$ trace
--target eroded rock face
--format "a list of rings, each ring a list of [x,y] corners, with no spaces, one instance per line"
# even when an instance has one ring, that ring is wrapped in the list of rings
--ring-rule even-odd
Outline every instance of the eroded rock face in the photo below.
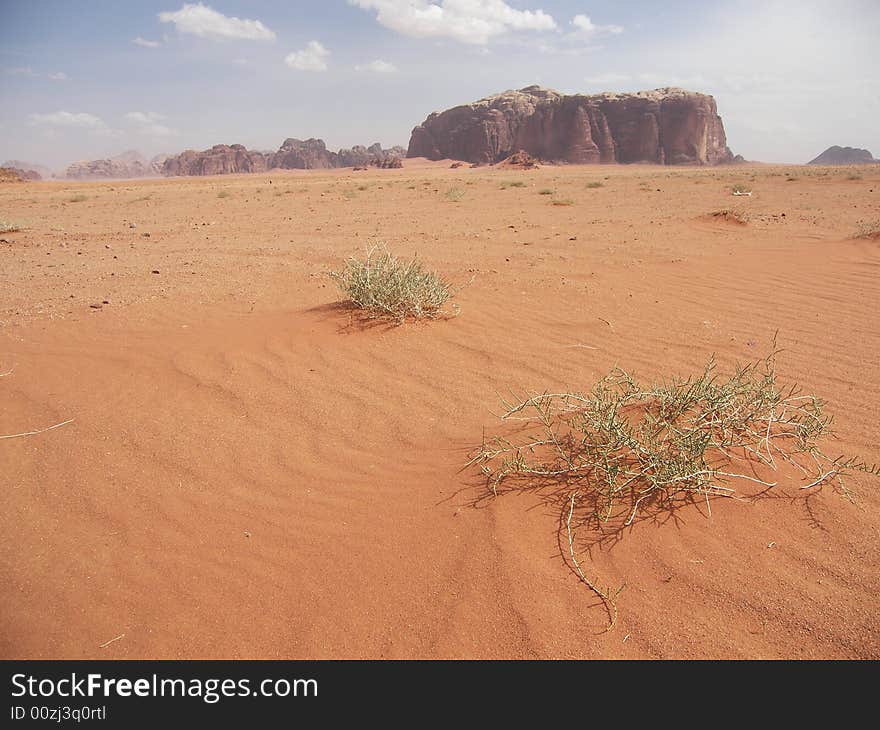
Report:
[[[823,165],[871,164],[877,162],[869,150],[850,147],[841,147],[836,145],[830,147],[814,159],[807,164]]]
[[[434,113],[413,130],[407,155],[437,160],[448,158],[477,163],[495,163],[520,150],[544,161],[576,163],[625,163],[690,164],[709,165],[729,162],[733,160],[713,97],[676,88],[667,88],[629,94],[565,95],[533,85],[517,91],[509,91],[439,113]]]

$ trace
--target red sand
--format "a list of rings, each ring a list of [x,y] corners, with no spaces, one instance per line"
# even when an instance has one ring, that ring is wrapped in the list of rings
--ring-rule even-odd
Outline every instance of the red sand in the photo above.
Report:
[[[716,499],[710,518],[698,507],[682,509],[673,520],[635,524],[615,543],[592,549],[587,565],[620,592],[618,626],[605,634],[606,613],[561,559],[557,512],[531,494],[474,503],[480,480],[461,468],[468,450],[497,427],[498,393],[508,389],[587,388],[616,364],[649,379],[698,369],[714,351],[722,369],[765,355],[778,329],[780,381],[795,381],[828,400],[839,438],[825,450],[879,461],[880,245],[850,238],[860,222],[880,220],[880,170],[866,167],[861,180],[847,180],[847,169],[751,167],[695,169],[548,166],[527,173],[409,161],[403,170],[285,174],[83,184],[29,183],[0,186],[0,218],[24,224],[22,232],[0,234],[0,374],[0,435],[36,429],[73,418],[75,422],[44,434],[0,441],[4,586],[0,656],[7,658],[669,658],[880,657],[880,480],[863,478],[855,506],[826,486],[803,493],[791,478],[754,503]],[[476,278],[457,298],[462,315],[449,321],[362,330],[337,306],[338,292],[324,274],[377,237],[403,256],[418,252],[429,265],[460,281]],[[747,226],[710,218],[723,207],[749,212]],[[751,199],[730,196],[734,182],[753,187]],[[450,187],[465,191],[458,204],[446,199]]]

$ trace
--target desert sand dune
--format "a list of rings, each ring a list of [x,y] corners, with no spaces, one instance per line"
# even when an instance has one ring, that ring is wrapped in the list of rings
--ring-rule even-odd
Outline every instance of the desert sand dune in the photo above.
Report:
[[[664,519],[639,521],[612,539],[578,538],[584,562],[620,592],[618,623],[609,633],[604,608],[568,568],[560,544],[558,510],[533,493],[487,499],[478,473],[462,468],[471,449],[498,426],[499,394],[509,390],[586,389],[616,365],[651,380],[694,371],[714,352],[722,370],[766,355],[778,331],[780,382],[796,382],[827,400],[838,436],[825,450],[880,462],[880,327],[880,242],[853,236],[861,223],[880,220],[880,170],[785,167],[688,168],[573,166],[514,172],[407,160],[404,170],[304,172],[104,183],[24,183],[0,188],[0,218],[21,221],[21,231],[0,236],[0,373],[0,435],[76,420],[48,433],[0,441],[4,586],[0,656],[12,658],[880,658],[880,480],[863,477],[853,505],[828,484],[806,491],[793,473],[752,501],[713,500],[711,517],[697,504]],[[455,297],[462,313],[449,320],[365,327],[344,308],[328,272],[378,239],[402,256],[415,254],[456,282],[474,280]],[[710,217],[726,207],[745,213],[744,226]],[[730,196],[737,182],[754,189],[751,197]]]

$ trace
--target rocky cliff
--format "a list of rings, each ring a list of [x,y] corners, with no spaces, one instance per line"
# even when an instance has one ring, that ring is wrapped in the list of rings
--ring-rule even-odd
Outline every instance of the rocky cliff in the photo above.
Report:
[[[520,150],[542,160],[575,163],[627,163],[688,164],[709,165],[729,162],[733,160],[713,97],[676,88],[667,88],[635,93],[606,93],[594,95],[565,95],[535,85],[516,91],[509,91],[439,113],[434,113],[413,130],[407,155],[435,160],[448,158],[477,163],[495,163]]]
[[[250,151],[241,145],[216,145],[210,149],[200,152],[189,150],[165,160],[162,171],[166,176],[189,175],[205,175],[260,172],[272,169],[327,169],[343,167],[364,167],[371,165],[382,167],[394,166],[393,160],[405,156],[406,151],[401,146],[385,150],[377,142],[369,147],[358,146],[333,152],[327,149],[323,140],[314,138],[303,140],[288,137],[276,152],[264,152]]]
[[[842,147],[834,145],[830,147],[814,159],[806,164],[821,165],[837,165],[860,164],[869,164],[877,162],[869,150],[849,147]]]

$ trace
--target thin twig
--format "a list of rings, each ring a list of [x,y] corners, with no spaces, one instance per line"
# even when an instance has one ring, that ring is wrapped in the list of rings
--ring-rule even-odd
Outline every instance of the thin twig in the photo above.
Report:
[[[610,631],[615,625],[617,618],[617,609],[616,604],[611,596],[586,577],[576,557],[574,545],[574,537],[571,525],[572,516],[578,492],[574,492],[571,496],[569,510],[566,525],[571,559],[574,567],[581,581],[593,591],[603,602],[609,614],[610,622],[605,631]]]
[[[63,422],[41,429],[33,431],[15,434],[0,436],[0,439],[9,439],[34,435],[37,435],[66,425],[74,421],[76,419],[70,419]]]
[[[125,637],[125,633],[119,635],[100,645],[99,644],[99,648],[105,648],[114,642],[119,640]]]

